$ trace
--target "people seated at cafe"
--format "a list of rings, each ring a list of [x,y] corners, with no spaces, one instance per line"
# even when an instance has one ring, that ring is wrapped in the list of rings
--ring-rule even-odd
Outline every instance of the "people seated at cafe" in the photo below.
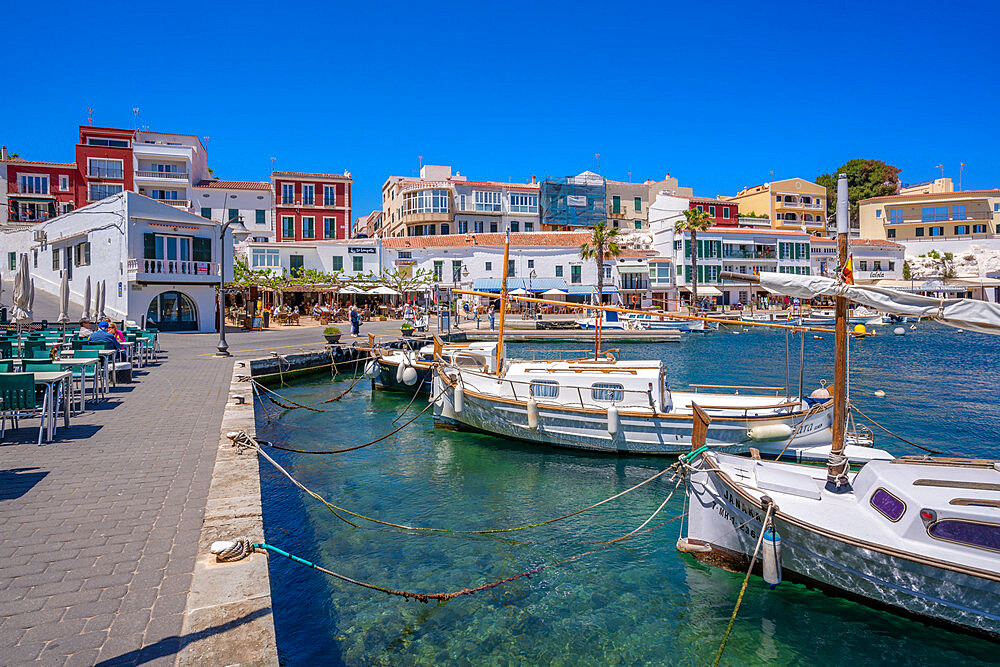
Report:
[[[103,343],[112,343],[114,348],[119,356],[123,356],[124,348],[121,344],[109,330],[109,322],[101,320],[98,324],[98,330],[89,335],[88,342]]]

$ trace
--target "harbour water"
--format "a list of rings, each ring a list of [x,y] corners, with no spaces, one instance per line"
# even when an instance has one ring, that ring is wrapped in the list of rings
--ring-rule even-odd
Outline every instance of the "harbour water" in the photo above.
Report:
[[[493,589],[443,603],[422,604],[352,586],[275,556],[270,563],[278,649],[285,664],[707,664],[713,659],[735,603],[743,576],[702,565],[673,548],[682,524],[674,519],[685,511],[680,490],[651,524],[657,528],[590,556]],[[599,456],[521,444],[487,436],[434,429],[429,411],[398,434],[369,448],[323,457],[270,450],[296,478],[337,505],[395,523],[458,529],[481,529],[533,523],[579,509],[634,485],[671,463],[666,459]],[[551,525],[498,536],[416,534],[378,526],[351,527],[294,487],[263,460],[261,470],[266,539],[272,544],[353,578],[411,592],[448,592],[489,582],[589,550],[642,524],[675,486],[666,476],[596,510]],[[899,338],[888,327],[851,345],[852,402],[886,427],[918,443],[950,454],[1000,457],[1000,410],[995,399],[1000,380],[1000,349],[993,337],[925,323]],[[997,661],[997,645],[921,623],[786,582],[774,590],[752,578],[722,664],[864,664],[891,660],[898,664],[979,664]],[[725,329],[713,334],[688,336],[681,344],[621,346],[625,358],[663,358],[676,389],[691,383],[785,385],[785,336],[780,331]],[[276,420],[268,424],[258,405],[258,434],[263,439],[304,449],[334,449],[365,442],[394,429],[390,422],[406,408],[410,396],[370,391],[364,381],[326,412],[268,410]],[[833,334],[806,338],[806,392],[831,379]],[[296,401],[311,404],[349,387],[350,378],[324,378],[275,389]],[[898,454],[920,453],[876,429],[876,445]],[[791,384],[798,389],[798,338],[792,339]],[[510,347],[511,356],[530,356],[535,344]],[[428,405],[418,397],[400,423]]]

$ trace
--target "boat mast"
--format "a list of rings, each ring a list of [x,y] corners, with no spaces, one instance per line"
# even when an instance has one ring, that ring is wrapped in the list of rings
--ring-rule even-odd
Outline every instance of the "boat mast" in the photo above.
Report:
[[[844,449],[847,412],[847,319],[848,298],[841,296],[835,296],[835,345],[834,368],[834,410],[832,430],[832,444],[828,465],[826,489],[836,493],[843,493],[851,490],[847,474],[850,463],[843,454]],[[842,281],[848,257],[849,205],[847,175],[842,173],[838,175],[836,220],[837,224],[838,263]]]
[[[501,376],[503,355],[503,344],[505,317],[508,293],[507,292],[507,283],[509,254],[510,232],[508,229],[505,238],[504,255],[502,269],[502,280],[500,300],[500,323],[498,337],[498,343],[496,353],[496,373],[498,377]]]

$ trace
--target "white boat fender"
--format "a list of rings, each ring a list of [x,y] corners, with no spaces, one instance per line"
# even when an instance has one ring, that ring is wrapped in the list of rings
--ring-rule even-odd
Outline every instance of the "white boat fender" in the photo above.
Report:
[[[828,400],[832,397],[829,391],[825,386],[820,388],[816,389],[810,394],[810,398],[818,400]]]
[[[893,334],[897,336],[901,336],[905,335],[905,329],[902,327],[897,327],[893,329]]]
[[[365,365],[364,376],[368,379],[375,379],[379,374],[379,368],[378,364],[375,360],[371,360]]]
[[[620,423],[619,414],[617,406],[612,405],[607,410],[607,421],[608,419],[607,429],[610,435],[615,436],[620,429]]]
[[[887,393],[883,390],[876,390],[873,394],[877,397],[884,397]]]
[[[526,403],[527,419],[528,427],[533,430],[537,430],[539,426],[539,416],[537,402],[532,396]]]
[[[747,436],[752,440],[759,442],[766,442],[786,440],[792,435],[792,429],[790,425],[786,424],[765,424],[752,427],[747,432]]]
[[[781,557],[781,538],[771,527],[764,531],[762,546],[762,572],[765,582],[769,584],[772,589],[781,583],[782,578]]]
[[[707,544],[696,544],[690,541],[689,538],[681,537],[676,541],[676,549],[681,552],[694,554],[701,553],[710,553],[712,550],[711,546]]]
[[[416,369],[411,366],[405,368],[402,374],[402,379],[403,383],[409,386],[413,385],[417,382],[418,376]]]
[[[397,364],[396,371],[396,382],[400,384],[403,380],[403,374],[405,369],[405,365],[401,362]]]
[[[428,403],[436,403],[435,399],[440,391],[438,387],[438,379],[436,375],[432,375],[431,382],[431,386],[428,398]]]
[[[464,387],[459,383],[455,388],[453,402],[453,409],[456,414],[460,414],[464,409]]]

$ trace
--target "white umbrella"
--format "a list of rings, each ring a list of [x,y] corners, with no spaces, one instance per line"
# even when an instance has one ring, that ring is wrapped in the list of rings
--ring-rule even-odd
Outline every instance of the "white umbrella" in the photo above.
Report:
[[[568,292],[557,288],[547,290],[541,294],[543,296],[553,298],[563,297],[567,296]]]
[[[523,288],[520,287],[513,290],[508,291],[508,294],[513,295],[520,296],[524,296],[529,294],[529,292]]]
[[[68,313],[69,307],[69,283],[68,272],[64,271],[63,272],[60,288],[60,313],[57,321],[63,325],[69,321]]]
[[[352,285],[339,291],[344,294],[364,294],[365,291]]]
[[[100,281],[98,284],[96,314],[97,317],[102,320],[106,318],[105,313],[106,285],[106,281]]]
[[[33,303],[35,291],[34,281],[32,277],[29,281],[30,288],[28,294],[28,312],[33,311]]]
[[[370,295],[399,296],[401,293],[387,286],[379,286],[365,292]]]
[[[84,305],[82,315],[82,319],[90,319],[91,286],[90,277],[88,275],[85,282],[84,297]]]
[[[15,276],[14,293],[14,300],[12,312],[12,318],[15,323],[19,325],[29,324],[32,320],[30,309],[31,287],[28,271],[27,260],[27,254],[21,255],[21,263],[18,271]]]

